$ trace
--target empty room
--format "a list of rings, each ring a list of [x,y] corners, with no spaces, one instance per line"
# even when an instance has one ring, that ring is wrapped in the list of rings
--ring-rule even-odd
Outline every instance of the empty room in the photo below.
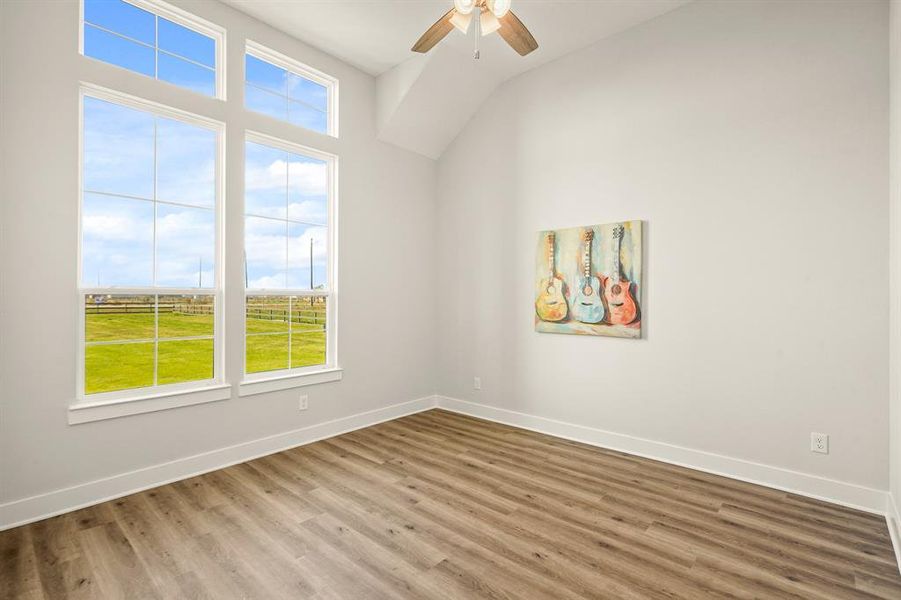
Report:
[[[568,600],[723,599],[901,599],[901,0],[0,0],[0,599]]]

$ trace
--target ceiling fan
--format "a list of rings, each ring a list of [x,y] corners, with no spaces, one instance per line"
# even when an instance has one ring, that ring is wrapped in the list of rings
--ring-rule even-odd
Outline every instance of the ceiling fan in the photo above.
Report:
[[[426,53],[439,42],[454,28],[464,33],[468,32],[471,23],[475,21],[475,47],[474,58],[479,59],[478,43],[480,35],[484,36],[496,31],[519,55],[524,56],[538,48],[538,43],[529,31],[510,9],[511,0],[454,0],[454,6],[427,30],[411,48],[415,52]]]

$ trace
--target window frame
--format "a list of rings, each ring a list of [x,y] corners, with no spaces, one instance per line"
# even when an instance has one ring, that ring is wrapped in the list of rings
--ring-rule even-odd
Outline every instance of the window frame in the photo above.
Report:
[[[160,79],[157,74],[151,79],[202,97],[226,100],[226,30],[213,23],[161,0],[122,0],[127,3],[213,39],[215,43],[215,64],[214,68],[215,84],[215,94],[210,96],[170,82]],[[85,12],[84,0],[79,0],[79,31],[78,36],[79,54],[91,60],[145,77],[150,76],[86,55],[84,50]],[[127,40],[146,46],[143,42],[129,38],[115,32],[110,32]],[[155,62],[160,51],[159,47],[155,47]],[[98,26],[89,23],[93,28]]]
[[[224,222],[226,189],[225,184],[226,126],[223,122],[135,96],[82,81],[79,86],[78,117],[78,186],[76,270],[77,342],[76,399],[69,407],[71,411],[105,405],[172,396],[190,392],[227,388],[225,368],[225,269],[224,258],[225,236]],[[214,283],[212,288],[195,288],[124,286],[94,287],[84,286],[82,277],[84,180],[84,106],[86,96],[213,131],[217,134],[215,177],[214,232]],[[134,388],[91,394],[85,394],[86,327],[85,310],[85,297],[92,294],[135,295],[197,295],[212,296],[214,303],[213,336],[213,377],[209,379]],[[144,411],[126,408],[125,415]],[[219,399],[220,394],[212,394],[210,400]]]
[[[269,48],[250,39],[246,39],[242,63],[243,82],[242,89],[244,109],[255,114],[259,114],[297,128],[317,134],[338,138],[338,112],[339,82],[336,78]],[[327,129],[325,133],[319,132],[294,124],[287,120],[278,119],[247,107],[245,89],[248,84],[246,74],[246,58],[247,54],[325,87],[327,91],[326,115]]]
[[[327,283],[325,290],[304,290],[295,288],[273,289],[262,289],[242,287],[241,354],[242,359],[241,372],[241,395],[245,395],[300,385],[296,383],[284,386],[263,385],[258,387],[259,391],[247,391],[255,384],[270,382],[288,382],[313,375],[320,375],[310,379],[309,384],[340,379],[341,370],[338,365],[337,322],[337,289],[338,183],[338,156],[327,152],[248,129],[244,133],[244,153],[248,142],[267,146],[275,149],[324,161],[327,166],[327,252],[326,277]],[[325,364],[251,373],[247,373],[246,354],[246,312],[248,296],[322,297],[326,299],[326,357]],[[242,205],[242,232],[248,215]],[[334,374],[334,378],[323,379],[322,374]],[[242,237],[242,249],[246,243],[246,237]]]

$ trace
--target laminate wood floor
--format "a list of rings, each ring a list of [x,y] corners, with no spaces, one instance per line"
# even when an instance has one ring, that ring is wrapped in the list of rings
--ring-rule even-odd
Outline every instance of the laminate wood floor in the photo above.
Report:
[[[521,599],[632,598],[901,598],[901,584],[884,518],[778,491],[438,410],[431,410],[0,533],[0,596],[7,598],[300,598],[304,599],[461,598]]]

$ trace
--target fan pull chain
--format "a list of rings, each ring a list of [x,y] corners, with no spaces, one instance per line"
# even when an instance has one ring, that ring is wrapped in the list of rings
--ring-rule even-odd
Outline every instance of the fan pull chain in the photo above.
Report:
[[[477,60],[480,58],[479,42],[481,25],[480,22],[481,10],[477,8],[475,12],[479,13],[474,15],[475,26],[474,29],[475,38],[474,43],[474,59]]]

